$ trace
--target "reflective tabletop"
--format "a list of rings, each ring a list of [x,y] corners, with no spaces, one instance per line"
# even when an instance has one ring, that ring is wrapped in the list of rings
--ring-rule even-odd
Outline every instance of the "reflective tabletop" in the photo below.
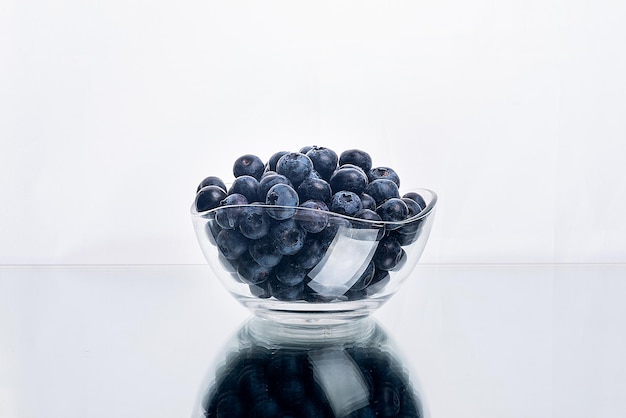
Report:
[[[384,336],[381,344],[346,343],[355,333],[325,341],[323,346],[303,345],[311,378],[329,403],[324,413],[345,416],[365,416],[362,399],[352,387],[376,389],[376,379],[366,377],[376,370],[376,366],[360,367],[368,358],[380,359],[378,348],[385,346],[387,368],[397,368],[406,379],[401,388],[410,387],[425,415],[438,418],[622,417],[626,408],[626,265],[420,265],[395,296],[373,315],[369,324],[376,334],[360,333],[361,342],[373,335]],[[228,294],[206,266],[45,266],[37,267],[0,267],[0,416],[5,418],[46,417],[191,417],[204,412],[220,378],[240,353],[235,347],[268,346],[266,336],[285,335],[268,324],[250,328],[251,314]],[[391,387],[390,403],[371,403],[371,412],[393,416],[414,416],[402,411],[395,400],[405,390]],[[284,358],[284,340],[271,341],[263,357],[270,365]],[[341,375],[347,383],[331,385]],[[304,399],[291,391],[288,399]]]

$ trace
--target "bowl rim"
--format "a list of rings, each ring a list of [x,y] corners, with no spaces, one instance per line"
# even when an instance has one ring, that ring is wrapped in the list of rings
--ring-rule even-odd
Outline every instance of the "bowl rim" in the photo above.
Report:
[[[401,226],[407,224],[415,222],[426,217],[435,209],[438,199],[437,193],[430,189],[424,188],[416,188],[404,192],[403,194],[411,192],[419,193],[420,191],[427,192],[431,197],[425,208],[413,217],[398,221],[394,221],[372,220],[357,218],[329,211],[323,213],[326,213],[333,217],[342,218],[350,221],[354,221],[374,227],[379,227],[387,225]],[[319,212],[319,209],[309,208],[297,206],[292,206],[270,205],[256,202],[240,205],[219,206],[215,208],[206,211],[198,212],[195,207],[195,201],[190,207],[191,216],[195,218],[206,218],[220,210],[226,208],[237,208],[254,207],[263,208],[286,209],[295,209],[300,212],[303,211]]]

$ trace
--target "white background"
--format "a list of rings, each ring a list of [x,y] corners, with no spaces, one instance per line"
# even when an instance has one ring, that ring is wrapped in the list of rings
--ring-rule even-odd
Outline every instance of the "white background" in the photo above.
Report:
[[[265,160],[274,152],[317,143],[337,150],[361,147],[372,154],[375,164],[395,167],[406,186],[427,187],[439,192],[440,203],[432,235],[422,260],[427,263],[626,262],[626,170],[624,166],[626,131],[626,3],[617,1],[380,1],[178,1],[1,0],[0,7],[0,264],[203,264],[188,215],[197,183],[209,174],[231,179],[232,160],[244,153],[255,153]]]

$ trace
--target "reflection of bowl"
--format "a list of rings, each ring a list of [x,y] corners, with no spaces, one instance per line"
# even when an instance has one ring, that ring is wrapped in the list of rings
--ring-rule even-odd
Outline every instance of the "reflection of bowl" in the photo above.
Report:
[[[296,323],[333,323],[366,316],[390,298],[413,270],[424,249],[432,224],[437,195],[430,190],[418,189],[426,204],[422,211],[409,219],[394,222],[359,219],[317,209],[272,206],[255,204],[224,206],[198,213],[192,205],[192,220],[201,249],[210,266],[226,288],[237,300],[260,316],[281,322]],[[247,223],[246,235],[257,239],[246,238],[241,232],[241,223]],[[255,228],[266,230],[269,226],[269,232],[254,234]],[[274,218],[286,218],[280,222]]]
[[[348,417],[386,417],[423,418],[428,415],[419,382],[411,367],[407,365],[401,352],[380,326],[368,318],[350,323],[316,328],[317,332],[313,335],[307,333],[307,328],[289,326],[256,318],[245,323],[228,344],[207,374],[199,392],[192,414],[193,418],[214,417],[313,417],[317,418]]]

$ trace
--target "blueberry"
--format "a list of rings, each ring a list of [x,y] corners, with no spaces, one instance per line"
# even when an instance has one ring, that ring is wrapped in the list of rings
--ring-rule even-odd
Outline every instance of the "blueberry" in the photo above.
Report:
[[[305,154],[310,158],[313,163],[314,169],[320,174],[323,179],[328,180],[338,166],[338,156],[334,151],[328,148],[314,146]]]
[[[296,211],[296,208],[299,204],[299,200],[297,192],[291,187],[285,184],[276,184],[269,189],[266,199],[266,205],[277,206],[267,209],[269,216],[275,219],[280,220],[288,219],[294,215]]]
[[[380,215],[379,217],[379,214],[372,210],[368,209],[362,209],[354,215],[355,218],[372,221],[381,221],[382,219]]]
[[[424,207],[419,204],[419,203],[412,199],[410,198],[404,197],[400,199],[407,205],[408,212],[407,217],[407,219],[409,219],[420,213],[423,209]]]
[[[235,193],[225,197],[220,203],[220,207],[216,210],[215,219],[219,226],[225,229],[233,229],[237,227],[239,223],[239,219],[244,209],[244,208],[239,205],[247,205],[248,202],[245,196]],[[234,207],[228,207],[230,206],[236,206]]]
[[[284,155],[290,153],[287,151],[280,151],[273,154],[268,161],[266,169],[268,171],[276,171],[276,165],[279,159]]]
[[[198,212],[202,212],[210,210],[215,208],[219,206],[220,202],[226,197],[226,193],[220,186],[213,185],[203,187],[196,195],[194,203],[195,207]]]
[[[390,198],[399,198],[400,196],[397,184],[392,181],[388,179],[377,179],[370,182],[365,189],[365,193],[371,196],[376,202],[377,206],[386,200]]]
[[[227,194],[235,194],[235,193],[244,195],[250,203],[253,202],[258,201],[258,193],[259,183],[257,179],[248,175],[244,175],[236,178],[233,182]]]
[[[247,251],[248,243],[248,239],[244,237],[241,233],[233,229],[223,229],[218,235],[216,239],[216,243],[219,250],[225,258],[230,260],[238,258]]]
[[[295,185],[298,185],[309,175],[313,168],[313,163],[309,157],[301,153],[289,153],[284,155],[277,161],[276,172],[285,176]]]
[[[327,245],[312,234],[307,234],[304,244],[302,249],[295,254],[291,256],[291,260],[296,264],[305,269],[311,269],[317,265],[323,258],[329,246]]]
[[[348,216],[353,216],[362,209],[362,204],[358,195],[353,192],[349,191],[341,191],[334,194],[331,200],[330,210],[334,212]]]
[[[324,202],[315,200],[308,200],[299,206],[305,210],[299,210],[297,216],[298,224],[306,231],[312,233],[319,233],[328,225],[328,207]]]
[[[258,180],[260,179],[262,175],[265,170],[265,166],[262,160],[258,157],[251,154],[247,154],[242,156],[235,160],[233,167],[233,173],[235,177],[239,177],[244,175],[248,175],[253,177]]]
[[[356,193],[357,195],[363,193],[368,183],[367,176],[359,169],[348,167],[341,167],[334,172],[329,180],[332,191],[335,192],[346,190]]]
[[[248,284],[256,285],[265,281],[272,276],[272,269],[269,267],[262,266],[256,262],[248,252],[245,252],[238,260],[237,272],[241,280]]]
[[[234,393],[230,393],[227,395],[222,397],[222,398],[217,405],[216,414],[216,418],[245,418],[246,416],[244,407],[242,403],[238,397]]]
[[[386,271],[391,270],[402,260],[403,250],[400,244],[394,236],[391,235],[384,238],[380,241],[374,254],[373,259],[376,269]]]
[[[267,196],[268,191],[271,187],[277,184],[284,184],[292,186],[291,182],[284,176],[276,173],[274,173],[262,177],[259,183],[258,192],[259,200],[265,203]]]
[[[306,235],[306,231],[299,227],[294,219],[288,219],[277,223],[271,228],[269,234],[279,252],[284,255],[293,255],[302,249]]]
[[[402,199],[398,198],[391,198],[386,200],[378,206],[376,213],[381,217],[383,221],[392,222],[398,222],[406,219],[408,214],[408,208],[406,204]],[[396,225],[393,230],[401,225]]]
[[[259,264],[266,267],[273,267],[280,263],[283,256],[278,250],[272,238],[268,236],[262,238],[251,242],[250,241],[248,250],[253,259]]]
[[[363,193],[359,196],[362,202],[363,209],[369,209],[373,211],[375,211],[377,205],[375,200],[370,195],[366,193]]]
[[[300,201],[315,200],[326,202],[329,202],[332,196],[331,187],[329,183],[323,179],[318,179],[311,177],[307,177],[298,187],[298,193]]]
[[[314,148],[316,146],[312,145],[314,146],[306,146],[302,147],[299,151],[300,153],[305,154]]]
[[[426,203],[423,197],[419,194],[415,192],[409,192],[405,194],[404,193],[403,198],[407,198],[412,200],[416,202],[420,207],[420,211],[426,208]]]
[[[304,293],[304,281],[294,286],[290,286],[286,285],[274,278],[269,281],[269,288],[272,296],[279,300],[290,301],[294,301],[303,299]]]
[[[368,177],[370,182],[378,179],[387,179],[393,181],[399,188],[400,184],[400,180],[396,172],[392,169],[388,167],[379,167],[371,169],[368,173]]]
[[[225,183],[218,177],[213,176],[209,176],[202,180],[200,184],[198,186],[196,192],[200,191],[200,189],[204,188],[204,187],[213,185],[217,186],[221,188],[225,191],[227,190]]]
[[[271,224],[271,219],[267,214],[265,208],[258,206],[252,205],[243,208],[242,212],[239,217],[239,230],[247,238],[256,240],[265,236],[269,232]]]
[[[341,153],[339,160],[339,165],[349,164],[353,164],[362,168],[366,173],[370,170],[372,166],[372,160],[370,156],[367,152],[361,150],[355,149],[350,149],[352,150],[347,150]]]
[[[274,272],[276,279],[286,286],[294,286],[303,282],[309,270],[302,267],[291,257],[284,257],[280,263],[274,268]]]

